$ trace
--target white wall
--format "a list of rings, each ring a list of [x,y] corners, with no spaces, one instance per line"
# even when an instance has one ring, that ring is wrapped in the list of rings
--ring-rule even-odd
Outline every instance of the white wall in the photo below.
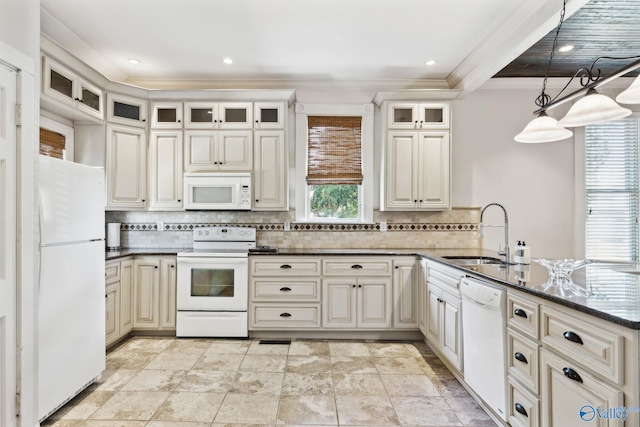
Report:
[[[38,58],[39,54],[40,26],[40,4],[39,0],[2,0],[0,3],[0,40],[17,50],[31,57]]]
[[[574,154],[573,139],[558,142],[541,144],[522,144],[514,142],[513,138],[533,118],[532,113],[536,108],[534,101],[540,89],[492,89],[495,85],[488,84],[462,100],[456,101],[453,111],[453,206],[483,206],[492,202],[500,203],[507,209],[510,227],[510,245],[512,249],[517,240],[524,240],[531,247],[532,257],[573,257],[574,223]],[[485,231],[484,248],[496,248],[504,239],[503,229],[491,229]],[[503,216],[499,209],[493,207],[485,213],[486,223],[502,224]],[[550,115],[560,117],[567,110],[559,108]]]

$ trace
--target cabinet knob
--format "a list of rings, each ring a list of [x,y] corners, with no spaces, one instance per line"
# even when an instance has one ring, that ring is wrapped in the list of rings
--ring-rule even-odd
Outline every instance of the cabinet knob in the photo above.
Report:
[[[143,119],[140,121],[145,122],[146,122],[146,119]]]
[[[291,288],[287,287],[283,287],[279,289],[279,290],[283,292],[287,292],[291,291]]]
[[[146,202],[146,199],[142,199],[142,202]]]
[[[356,288],[356,285],[354,284],[353,283],[352,288]]]
[[[173,268],[176,266],[172,265],[169,267]]]
[[[517,308],[514,310],[514,314],[519,317],[526,318],[524,319],[528,318],[528,317],[525,311],[519,308]]]
[[[291,265],[285,264],[283,265],[282,266],[281,264],[280,269],[290,269],[292,268]]]
[[[359,283],[358,288],[362,288],[362,285],[360,284]]]
[[[181,202],[181,199],[178,199],[177,202]]]
[[[572,342],[582,345],[584,344],[580,336],[572,331],[565,331],[563,335],[564,338]]]
[[[518,352],[517,351],[514,355],[515,359],[523,363],[528,364],[528,362],[526,358],[522,353]]]
[[[282,313],[281,312],[280,317],[284,317],[287,318],[293,316],[289,313],[284,312],[286,313]]]
[[[576,371],[571,368],[567,367],[563,368],[563,374],[568,378],[577,382],[582,383],[583,383],[583,381],[581,377]]]
[[[393,268],[398,269],[399,269],[399,265],[398,267],[397,265]]]
[[[255,123],[258,124],[259,122],[259,120],[255,120]]]
[[[158,269],[158,266],[154,266],[155,269]]]
[[[255,202],[259,202],[259,199],[255,199]]]
[[[414,203],[417,203],[417,199],[414,199]]]
[[[514,406],[516,411],[521,414],[527,417],[528,417],[528,414],[524,407],[520,403],[516,403]]]
[[[354,264],[356,265],[352,265],[351,268],[352,269],[361,269],[363,268],[362,265]]]
[[[177,123],[181,123],[181,120],[177,120]]]

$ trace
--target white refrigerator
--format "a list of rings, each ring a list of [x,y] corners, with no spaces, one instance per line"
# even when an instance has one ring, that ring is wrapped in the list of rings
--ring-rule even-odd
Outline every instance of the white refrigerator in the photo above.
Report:
[[[105,179],[104,170],[40,155],[39,171],[40,221],[39,345],[39,403],[39,420],[44,419],[100,377],[105,367],[105,241]]]

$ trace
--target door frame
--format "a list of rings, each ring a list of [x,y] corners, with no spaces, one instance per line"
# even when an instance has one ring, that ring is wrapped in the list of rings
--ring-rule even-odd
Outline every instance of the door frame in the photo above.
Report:
[[[20,415],[15,425],[32,427],[39,425],[37,406],[37,379],[38,354],[37,338],[39,267],[38,239],[36,226],[37,208],[35,201],[37,174],[39,103],[39,56],[31,57],[0,40],[0,64],[17,71],[17,85],[16,102],[21,105],[20,124],[16,130],[16,174],[15,178],[17,203],[16,212],[17,237],[16,242],[16,345],[17,349],[16,372],[17,391],[20,395],[18,411]]]

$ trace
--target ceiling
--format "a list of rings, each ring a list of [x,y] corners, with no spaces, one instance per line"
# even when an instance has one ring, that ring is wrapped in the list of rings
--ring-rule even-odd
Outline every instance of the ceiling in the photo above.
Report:
[[[640,55],[640,0],[591,0],[564,21],[558,36],[558,47],[569,44],[574,45],[574,49],[566,53],[556,52],[552,60],[550,71],[550,77],[570,77],[578,70],[584,67],[588,68],[596,58],[604,55],[622,57]],[[507,66],[497,73],[495,77],[544,77],[547,69],[550,53],[556,31],[554,29]],[[604,59],[596,62],[603,75],[609,74],[632,62],[632,60],[610,60]],[[638,75],[639,69],[627,74],[629,76]]]
[[[208,82],[212,85],[252,84],[256,86],[281,85],[285,82],[359,82],[392,83],[401,88],[426,87],[473,90],[507,66],[501,73],[514,72],[522,76],[535,68],[509,63],[556,26],[563,3],[559,0],[281,0],[104,0],[90,1],[64,0],[41,0],[41,29],[43,34],[111,80],[152,87],[161,82]],[[585,4],[586,0],[568,0],[567,17]],[[536,64],[547,54],[540,50],[525,61]],[[140,65],[128,64],[130,58],[139,59]],[[234,59],[232,65],[222,63],[225,57]],[[425,62],[432,59],[437,62],[428,67]],[[624,0],[612,0],[605,3],[624,3]]]

